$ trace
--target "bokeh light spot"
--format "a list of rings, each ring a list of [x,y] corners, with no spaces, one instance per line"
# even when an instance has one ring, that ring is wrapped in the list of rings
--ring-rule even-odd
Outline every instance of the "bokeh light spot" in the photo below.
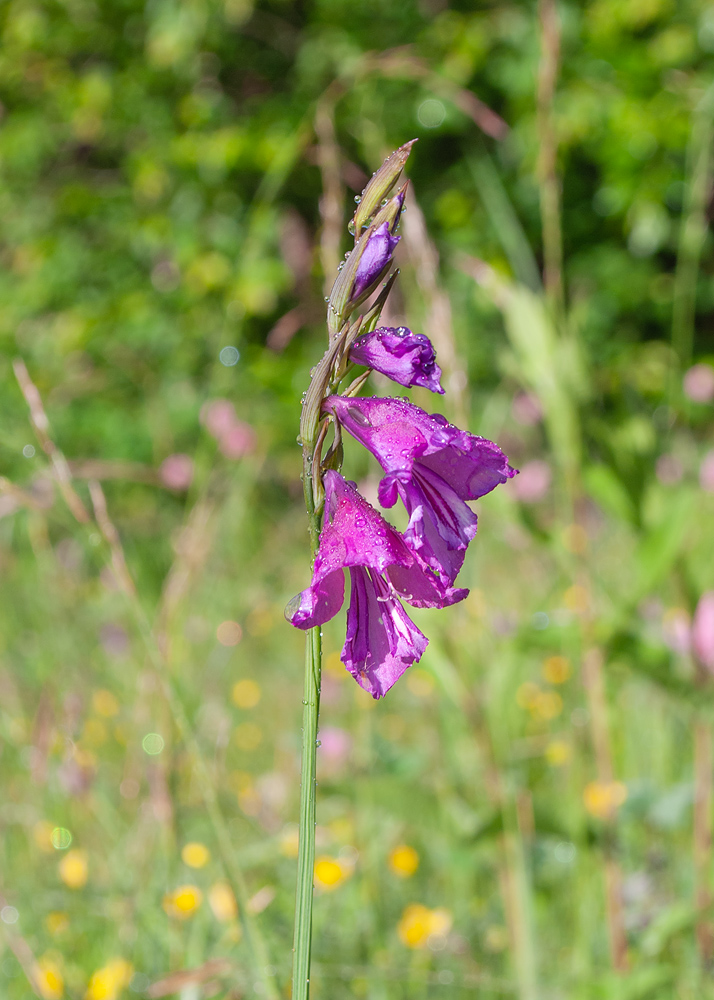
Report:
[[[216,638],[221,645],[230,647],[235,646],[241,641],[242,635],[242,628],[240,624],[234,621],[227,620],[219,624],[216,631]]]
[[[156,755],[162,752],[165,746],[165,742],[162,736],[156,733],[147,733],[142,740],[142,746],[145,752],[150,755]]]

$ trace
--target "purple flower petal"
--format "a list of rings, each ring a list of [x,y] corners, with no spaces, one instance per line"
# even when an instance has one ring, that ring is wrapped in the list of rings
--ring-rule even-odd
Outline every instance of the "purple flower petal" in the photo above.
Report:
[[[285,615],[295,627],[306,629],[322,624],[338,613],[344,601],[344,568],[350,568],[352,588],[347,637],[343,659],[360,684],[379,698],[411,663],[420,657],[427,641],[409,619],[399,601],[400,597],[415,607],[443,607],[461,600],[469,594],[467,590],[454,588],[434,574],[420,555],[412,550],[401,535],[337,472],[330,470],[324,475],[325,497],[325,516],[310,586],[290,602]]]
[[[371,451],[387,473],[380,484],[379,499],[382,506],[391,507],[401,497],[410,515],[410,523],[405,536],[408,543],[438,574],[443,585],[452,585],[463,562],[465,550],[476,531],[476,517],[464,501],[479,498],[516,474],[501,449],[492,442],[456,428],[440,415],[431,415],[407,401],[390,398],[350,398],[331,396],[324,404],[348,432]]]
[[[347,618],[347,633],[341,659],[358,683],[376,699],[384,696],[411,664],[420,659],[428,644],[428,640],[409,618],[400,603],[391,593],[383,578],[363,568],[350,568],[352,592]]]
[[[385,222],[374,232],[368,241],[357,266],[350,298],[356,300],[377,280],[390,261],[393,252],[401,237],[391,235],[389,225]]]
[[[364,365],[378,371],[405,387],[420,386],[441,394],[445,393],[440,384],[441,370],[435,361],[435,351],[428,337],[422,334],[415,334],[406,327],[393,328],[382,327],[358,338],[351,348],[350,357],[353,362]]]

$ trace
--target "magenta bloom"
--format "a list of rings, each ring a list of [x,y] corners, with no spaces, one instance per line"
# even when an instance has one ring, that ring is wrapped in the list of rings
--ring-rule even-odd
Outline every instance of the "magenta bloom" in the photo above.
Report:
[[[352,301],[358,299],[373,283],[377,281],[390,262],[392,254],[401,237],[391,235],[388,223],[386,222],[377,228],[369,239],[357,266],[351,294]]]
[[[692,628],[692,647],[695,655],[699,661],[710,673],[714,673],[714,591],[706,591],[700,598],[695,613]]]
[[[409,525],[404,536],[409,545],[437,573],[444,586],[451,586],[463,564],[466,548],[476,533],[477,517],[464,501],[477,499],[516,474],[499,447],[492,442],[458,429],[439,414],[429,414],[409,402],[392,398],[353,398],[330,396],[323,405],[347,431],[374,454],[386,473],[379,486],[379,501],[383,507],[392,507],[400,496],[410,516]]]
[[[396,382],[406,387],[419,386],[427,388],[433,392],[443,394],[445,390],[440,386],[441,370],[435,360],[435,351],[428,337],[423,334],[415,334],[406,327],[393,328],[382,327],[358,338],[354,343],[350,351],[350,359],[354,362],[371,368],[387,376]]]
[[[341,660],[361,686],[376,698],[383,696],[411,664],[421,658],[428,641],[407,615],[400,602],[400,597],[416,607],[443,607],[463,599],[469,592],[444,587],[398,532],[336,471],[325,472],[325,516],[310,586],[287,605],[286,616],[295,627],[306,629],[325,623],[337,614],[344,602],[344,568],[350,569],[351,597],[347,617],[347,634]]]

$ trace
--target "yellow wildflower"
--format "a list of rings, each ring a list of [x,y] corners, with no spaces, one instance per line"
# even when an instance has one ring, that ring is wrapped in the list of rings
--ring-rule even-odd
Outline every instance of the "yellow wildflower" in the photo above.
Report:
[[[118,701],[114,694],[107,690],[101,689],[93,692],[92,699],[92,706],[95,713],[106,718],[116,716],[120,710],[120,706]]]
[[[586,810],[594,817],[600,819],[608,819],[612,817],[620,806],[624,803],[627,797],[627,789],[624,783],[616,781],[610,782],[595,781],[588,784],[584,790],[583,797]]]
[[[198,869],[204,867],[209,861],[211,856],[210,852],[206,846],[198,841],[185,844],[181,852],[181,856],[182,860],[187,866]]]
[[[49,853],[55,849],[52,841],[52,835],[54,828],[53,824],[46,820],[39,820],[33,827],[32,833],[34,841],[38,848],[44,852]]]
[[[201,905],[203,897],[201,890],[195,885],[188,884],[177,887],[172,893],[166,895],[163,900],[163,908],[169,916],[181,920],[190,918],[198,909]]]
[[[405,909],[399,922],[397,929],[400,940],[409,948],[424,948],[432,937],[442,937],[448,934],[453,922],[451,913],[444,908],[430,909],[421,904],[410,904]]]
[[[121,993],[131,980],[134,971],[132,965],[123,958],[117,958],[112,960],[93,974],[85,995],[85,1000],[117,1000]]]
[[[34,967],[34,978],[37,989],[43,1000],[60,1000],[64,995],[64,980],[58,964],[51,956],[42,956]]]
[[[411,877],[416,871],[419,865],[419,857],[417,852],[413,847],[404,844],[396,846],[390,853],[389,858],[389,866],[394,873],[403,878]]]
[[[566,657],[558,655],[547,657],[543,664],[542,671],[544,679],[549,683],[558,685],[566,682],[572,674],[572,668],[570,662]]]
[[[563,595],[563,602],[565,607],[569,610],[577,614],[583,614],[588,610],[589,604],[589,594],[584,586],[576,584],[566,590]]]
[[[239,749],[246,751],[251,751],[256,749],[262,741],[263,735],[261,728],[257,724],[250,722],[245,722],[236,727],[234,738],[235,742]]]
[[[529,708],[533,717],[539,719],[547,721],[557,717],[562,712],[563,706],[563,701],[561,697],[557,692],[551,691],[542,691],[535,698]]]
[[[520,708],[530,709],[541,692],[539,686],[532,682],[525,682],[519,686],[516,692],[516,701]]]
[[[71,889],[79,889],[85,886],[88,879],[88,861],[86,851],[79,849],[69,850],[62,858],[59,864],[59,875],[63,882]]]
[[[298,854],[299,840],[299,829],[297,824],[288,824],[282,830],[279,837],[281,853],[286,857],[291,858],[297,858]]]
[[[333,890],[348,878],[351,873],[351,867],[344,864],[339,859],[326,856],[322,856],[315,861],[314,872],[315,887],[323,892]]]
[[[546,746],[545,753],[546,759],[551,766],[558,767],[565,765],[569,761],[571,754],[571,749],[569,744],[562,740],[553,740]]]
[[[237,682],[232,689],[232,699],[235,705],[242,709],[249,709],[255,707],[259,702],[261,698],[261,689],[258,683],[251,679],[244,679]]]
[[[69,926],[69,919],[68,914],[62,911],[51,911],[45,918],[45,925],[49,932],[54,936],[58,935],[66,931]]]
[[[228,922],[236,919],[238,912],[237,904],[232,889],[226,882],[220,881],[211,886],[208,893],[208,899],[209,905],[216,919],[222,922]]]

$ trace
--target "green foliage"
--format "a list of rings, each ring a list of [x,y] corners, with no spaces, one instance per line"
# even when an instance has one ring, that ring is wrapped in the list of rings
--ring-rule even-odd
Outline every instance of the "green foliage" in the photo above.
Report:
[[[700,592],[714,587],[714,468],[711,405],[682,393],[682,375],[693,361],[713,364],[714,253],[706,222],[710,206],[712,9],[701,0],[593,0],[559,5],[562,62],[548,119],[558,146],[566,307],[543,291],[542,182],[543,115],[536,110],[541,38],[535,5],[411,2],[289,4],[283,0],[9,0],[0,10],[0,421],[0,732],[3,742],[0,996],[69,998],[135,996],[176,970],[200,969],[181,997],[266,995],[274,976],[286,996],[290,964],[303,638],[282,621],[283,604],[306,584],[309,566],[297,444],[300,398],[325,347],[323,268],[331,260],[323,188],[336,190],[345,224],[369,175],[391,150],[418,136],[406,173],[414,184],[404,224],[394,316],[435,340],[451,388],[443,401],[413,397],[501,443],[522,476],[479,502],[480,531],[462,573],[471,597],[449,611],[414,615],[432,642],[422,662],[376,707],[362,698],[339,664],[343,619],[327,624],[317,851],[342,865],[337,886],[322,885],[316,906],[314,997],[431,997],[714,998],[698,948],[692,827],[694,727],[711,725],[712,696],[681,642]],[[64,500],[11,365],[24,360],[89,520],[79,524]],[[616,865],[628,967],[613,973],[606,890]],[[448,911],[448,929],[405,944],[404,913],[411,903]],[[235,406],[233,445],[210,431],[207,405],[226,398]],[[377,471],[346,444],[345,471],[374,492]],[[240,922],[216,900],[226,880],[240,897],[236,864],[246,880]],[[421,864],[408,878],[388,860],[399,843],[415,847]],[[202,903],[181,920],[173,893],[187,883],[202,890]],[[420,207],[440,263],[425,263],[415,231]],[[211,860],[197,870],[180,859],[183,846],[196,840],[208,846]],[[329,174],[329,132],[316,125],[321,113],[333,122],[339,175]],[[70,830],[71,847],[53,847],[52,830]],[[102,517],[98,480],[118,539]],[[256,961],[255,929],[270,959]],[[137,597],[122,576],[122,550]]]

